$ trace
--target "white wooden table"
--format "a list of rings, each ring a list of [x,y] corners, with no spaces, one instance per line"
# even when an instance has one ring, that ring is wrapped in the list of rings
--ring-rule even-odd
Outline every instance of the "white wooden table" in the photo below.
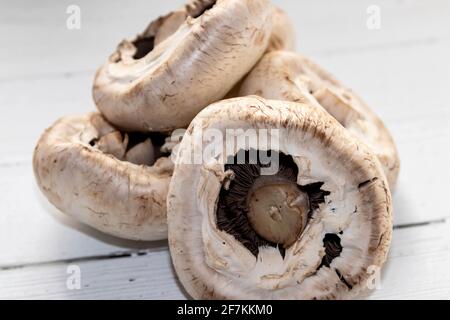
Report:
[[[177,1],[140,0],[136,1],[83,0],[57,1],[1,1],[0,6],[0,116],[0,298],[63,299],[129,298],[162,299],[187,298],[172,269],[166,242],[152,243],[135,243],[114,239],[64,217],[43,198],[35,185],[31,165],[31,156],[35,143],[42,131],[60,116],[94,110],[91,94],[91,84],[95,70],[110,54],[118,41],[142,30],[150,20],[183,2]],[[371,299],[450,298],[450,209],[446,203],[449,199],[450,159],[450,2],[443,0],[300,1],[280,0],[275,2],[292,14],[298,31],[298,49],[326,67],[367,100],[385,121],[397,141],[402,161],[402,171],[394,198],[396,227],[389,261],[382,275],[382,288],[370,295]],[[81,8],[81,30],[68,30],[66,26],[67,8],[72,3]],[[68,266],[74,265],[81,269],[81,290],[71,290],[66,286]],[[367,7],[377,5],[381,10],[381,28],[373,30],[367,27]]]

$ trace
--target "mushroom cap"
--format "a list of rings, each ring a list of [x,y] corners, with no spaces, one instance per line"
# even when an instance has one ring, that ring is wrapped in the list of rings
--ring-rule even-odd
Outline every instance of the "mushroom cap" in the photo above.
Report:
[[[294,25],[292,20],[289,16],[285,11],[278,7],[274,7],[273,12],[273,22],[272,33],[269,41],[269,45],[267,51],[285,50],[288,51],[295,51],[296,45],[296,34]]]
[[[197,0],[183,8],[153,22],[145,32],[132,41],[123,41],[105,65],[99,69],[94,80],[93,95],[96,105],[108,121],[125,130],[163,132],[187,126],[197,113],[209,104],[223,98],[242,77],[247,74],[261,57],[267,48],[272,27],[272,6],[269,0]],[[164,31],[163,39],[158,40],[160,28]],[[185,18],[180,26],[180,15]],[[169,28],[173,22],[175,27]]]
[[[123,161],[92,146],[92,143],[116,130],[97,112],[81,116],[71,116],[60,119],[42,135],[34,151],[33,166],[36,179],[39,187],[48,200],[61,211],[94,228],[106,233],[126,239],[147,241],[167,238],[166,211],[166,198],[173,168],[172,160],[163,157],[157,160],[153,166],[139,165]]]
[[[381,267],[386,259],[390,243],[392,230],[392,212],[390,191],[379,161],[372,151],[352,135],[324,110],[311,105],[291,102],[266,100],[258,97],[246,97],[221,101],[206,108],[194,119],[180,145],[168,196],[168,212],[169,244],[174,266],[180,280],[189,294],[196,299],[338,299],[352,297],[365,290],[371,266]],[[322,203],[315,209],[304,231],[282,256],[277,248],[267,246],[259,248],[259,253],[257,257],[232,235],[218,228],[216,213],[220,191],[229,188],[236,178],[233,173],[225,170],[224,159],[236,154],[240,146],[229,147],[225,137],[233,130],[237,137],[242,137],[251,129],[258,133],[258,138],[265,134],[270,135],[270,143],[257,146],[261,150],[273,149],[277,143],[279,151],[292,157],[298,169],[297,184],[302,185],[318,182],[324,183],[321,188],[329,192]],[[324,258],[333,248],[332,244],[324,247],[329,237],[338,239],[343,248],[340,253],[324,263]],[[191,161],[193,155],[203,155],[202,161]]]
[[[285,51],[277,51],[266,54],[242,83],[238,96],[255,95],[270,99],[284,100],[298,102],[306,102],[324,108],[346,128],[370,147],[378,157],[383,167],[391,188],[394,189],[399,172],[400,161],[394,140],[380,118],[369,108],[365,102],[352,91],[344,86],[331,75],[309,59],[299,54]]]

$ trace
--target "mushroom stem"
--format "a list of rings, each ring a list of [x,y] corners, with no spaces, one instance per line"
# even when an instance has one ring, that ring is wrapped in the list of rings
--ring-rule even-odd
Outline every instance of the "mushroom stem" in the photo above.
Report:
[[[128,143],[128,137],[126,134],[123,138],[121,131],[114,131],[102,137],[100,137],[97,146],[99,150],[107,154],[113,155],[115,157],[120,160],[124,160],[123,159],[125,155]]]
[[[155,149],[152,143],[151,139],[146,139],[145,141],[140,143],[133,147],[126,153],[125,157],[125,161],[139,165],[145,165],[150,166],[154,164],[156,160]]]
[[[300,190],[294,183],[286,182],[271,184],[264,184],[255,188],[249,193],[248,200],[248,205],[249,211],[247,215],[250,223],[253,228],[260,236],[268,241],[279,244],[286,248],[290,246],[296,241],[306,225],[309,209],[309,200],[308,195]]]

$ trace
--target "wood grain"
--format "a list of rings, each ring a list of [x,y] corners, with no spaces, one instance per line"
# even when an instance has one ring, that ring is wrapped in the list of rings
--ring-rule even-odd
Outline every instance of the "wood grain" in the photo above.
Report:
[[[92,80],[96,69],[108,56],[120,40],[140,32],[150,20],[181,4],[182,0],[164,2],[151,0],[121,1],[76,1],[82,11],[82,29],[70,32],[66,27],[66,8],[72,1],[41,1],[36,5],[24,0],[9,3],[0,12],[0,37],[7,40],[0,51],[0,229],[0,298],[33,298],[71,299],[120,298],[170,299],[185,298],[172,269],[166,242],[138,243],[112,238],[65,217],[49,204],[36,187],[31,166],[32,151],[40,134],[58,118],[68,114],[84,113],[95,110],[91,95]],[[352,0],[342,2],[273,0],[293,16],[297,30],[298,48],[328,69],[365,99],[384,120],[397,142],[402,162],[401,174],[394,196],[396,228],[389,262],[383,274],[382,288],[371,295],[371,299],[450,298],[450,278],[447,272],[450,266],[449,211],[445,203],[450,172],[447,168],[450,162],[450,97],[449,93],[450,67],[448,60],[450,53],[450,4],[444,0],[425,1],[415,0],[396,1],[378,0],[382,21],[380,30],[368,30],[366,26],[366,9],[373,2]],[[67,290],[67,265],[78,264],[82,271],[82,290]]]
[[[166,249],[161,248],[147,251],[143,256],[135,254],[130,257],[110,259],[96,259],[84,261],[73,261],[69,263],[54,263],[9,270],[0,271],[0,298],[29,299],[40,299],[44,298],[55,299],[184,299],[188,297],[178,282],[170,262],[170,257]],[[425,226],[396,230],[388,263],[381,276],[381,287],[368,296],[369,299],[450,299],[450,276],[447,271],[450,260],[449,241],[450,227],[449,223],[436,223]],[[68,265],[78,265],[81,271],[81,290],[69,290],[65,284],[68,278],[67,269]]]

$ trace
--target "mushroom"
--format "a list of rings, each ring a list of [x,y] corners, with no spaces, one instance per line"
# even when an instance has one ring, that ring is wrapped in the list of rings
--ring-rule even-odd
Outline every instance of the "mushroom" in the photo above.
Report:
[[[93,97],[98,108],[109,122],[125,130],[161,132],[186,127],[198,112],[209,104],[223,98],[241,78],[250,71],[266,50],[272,30],[272,6],[269,0],[194,0],[184,7],[152,22],[144,32],[131,41],[125,40],[120,43],[115,53],[111,55],[107,63],[98,70],[94,81]]]
[[[63,212],[96,229],[118,237],[134,240],[157,240],[167,238],[166,209],[166,198],[173,167],[173,162],[157,149],[164,142],[162,137],[131,133],[122,133],[111,125],[97,112],[81,116],[71,116],[60,119],[42,135],[35,149],[33,160],[34,173],[41,190],[50,202]]]
[[[373,266],[380,268],[386,259],[392,232],[392,211],[390,190],[378,160],[369,148],[358,140],[325,111],[310,104],[267,100],[254,96],[221,101],[206,108],[194,119],[180,145],[168,196],[168,213],[169,245],[175,269],[181,282],[192,297],[200,299],[338,299],[352,297],[364,291]]]
[[[313,105],[324,108],[346,128],[370,147],[375,153],[382,164],[391,188],[394,189],[398,176],[400,164],[398,153],[393,138],[381,120],[367,105],[364,101],[349,89],[345,87],[335,78],[312,61],[301,55],[295,53],[283,51],[277,51],[266,54],[242,83],[238,96],[256,95],[269,99],[285,100],[297,102],[307,102]]]
[[[294,51],[296,46],[296,34],[294,25],[291,19],[284,10],[278,7],[274,7],[273,12],[273,22],[272,33],[269,41],[269,45],[267,51],[274,51],[279,50]]]

